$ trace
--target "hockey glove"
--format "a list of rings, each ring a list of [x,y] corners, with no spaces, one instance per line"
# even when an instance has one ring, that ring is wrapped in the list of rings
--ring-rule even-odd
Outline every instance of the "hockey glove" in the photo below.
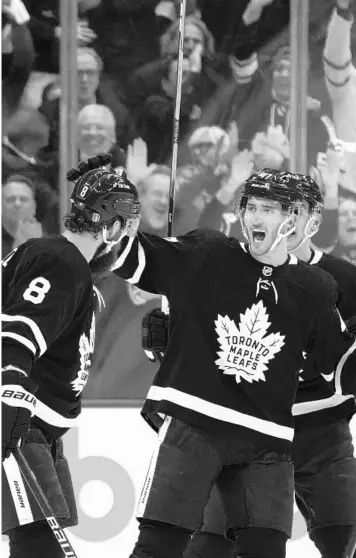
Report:
[[[34,414],[36,403],[36,398],[34,394],[39,386],[24,374],[10,367],[6,367],[2,372],[1,400],[2,402],[2,462],[6,458],[10,456],[13,451],[19,444],[21,440],[29,430],[31,418]]]
[[[354,316],[345,321],[345,324],[349,332],[355,335],[356,337],[356,316]]]
[[[143,349],[151,362],[161,362],[168,342],[169,316],[159,309],[154,309],[143,317],[142,323],[141,340]]]

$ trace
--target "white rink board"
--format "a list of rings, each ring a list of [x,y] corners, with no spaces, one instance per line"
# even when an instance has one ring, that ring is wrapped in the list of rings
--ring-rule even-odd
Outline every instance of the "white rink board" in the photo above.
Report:
[[[80,558],[96,558],[100,556],[107,558],[129,558],[137,535],[137,524],[135,518],[135,510],[156,436],[140,416],[138,408],[87,408],[83,410],[81,426],[65,435],[65,452],[71,468],[76,493],[80,524],[67,532]],[[305,556],[316,558],[320,556],[306,535],[304,522],[297,513],[295,517],[294,537],[288,544],[287,558],[299,558]],[[1,547],[4,558],[8,556],[7,545],[4,538]],[[356,420],[352,419],[351,428],[356,443]]]

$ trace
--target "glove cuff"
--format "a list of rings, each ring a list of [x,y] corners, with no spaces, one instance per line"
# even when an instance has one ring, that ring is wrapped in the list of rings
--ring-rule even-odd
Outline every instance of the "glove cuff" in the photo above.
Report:
[[[37,391],[39,387],[37,383],[30,378],[20,369],[15,367],[8,366],[2,369],[1,382],[3,387],[10,385],[18,385],[23,387],[28,392],[33,394]]]

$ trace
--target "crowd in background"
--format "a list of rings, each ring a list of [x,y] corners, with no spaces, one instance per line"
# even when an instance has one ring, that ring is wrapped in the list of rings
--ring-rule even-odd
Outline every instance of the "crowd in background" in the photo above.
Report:
[[[243,240],[235,208],[241,185],[252,172],[265,167],[288,170],[290,158],[290,112],[292,59],[289,43],[289,0],[188,0],[185,30],[178,161],[173,234],[178,235],[200,226],[216,228]],[[114,167],[125,167],[130,179],[137,185],[142,205],[141,231],[166,235],[170,175],[172,130],[176,87],[180,0],[78,0],[77,46],[78,102],[77,135],[78,161],[104,152],[112,154]],[[60,102],[62,85],[59,70],[59,54],[61,35],[59,0],[2,0],[2,94],[2,256],[29,238],[60,231],[58,201],[59,194]],[[307,104],[307,154],[308,172],[321,186],[324,197],[323,222],[313,241],[315,246],[356,263],[356,33],[354,0],[314,0],[310,3],[309,26],[309,78]],[[98,285],[106,304],[97,317],[97,348],[86,393],[87,398],[143,398],[156,370],[155,365],[149,363],[140,347],[141,316],[161,303],[158,298],[112,276],[100,280]]]

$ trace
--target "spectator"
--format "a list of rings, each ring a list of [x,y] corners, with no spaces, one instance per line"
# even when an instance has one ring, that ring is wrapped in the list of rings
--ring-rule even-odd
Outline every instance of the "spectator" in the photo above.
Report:
[[[2,190],[2,256],[3,258],[16,247],[23,242],[31,238],[37,238],[42,236],[42,226],[38,220],[39,216],[34,185],[32,181],[21,175],[12,175],[3,183]]]
[[[4,136],[2,142],[3,147],[2,154],[2,180],[6,179],[11,174],[16,173],[25,174],[30,177],[34,182],[38,182],[50,189],[56,189],[58,180],[57,171],[57,166],[55,161],[45,161],[41,156],[41,148],[48,143],[48,128],[43,118],[39,113],[21,109],[10,119],[7,128],[8,135]]]
[[[105,105],[107,104],[102,97],[100,86],[100,77],[102,69],[102,62],[94,50],[90,48],[83,47],[78,49],[77,63],[78,79],[78,110],[87,105],[95,103]],[[49,142],[46,148],[47,153],[52,154],[59,151],[59,133],[60,119],[59,114],[61,89],[59,79],[57,81],[47,86],[43,92],[43,101],[39,109],[40,113],[46,117],[50,130]],[[126,146],[127,109],[116,99],[110,107],[115,116],[116,122],[116,136],[121,145]]]
[[[201,214],[217,192],[230,175],[230,162],[227,157],[230,147],[230,139],[228,133],[216,126],[197,128],[190,136],[188,140],[189,155],[187,164],[179,166],[177,173],[177,182],[179,186],[176,196],[176,205],[181,213],[181,221],[185,232],[196,227]]]
[[[336,0],[336,8],[333,13],[329,24],[324,52],[324,66],[327,88],[332,102],[333,118],[338,139],[348,142],[356,142],[356,67],[352,64],[351,41],[351,33],[354,17],[352,13],[350,0]],[[345,152],[345,173],[343,185],[348,191],[356,192],[356,157],[355,152]]]
[[[138,182],[137,187],[141,204],[141,217],[140,228],[142,232],[155,234],[161,236],[165,236],[167,228],[167,220],[169,199],[170,177],[170,168],[163,166],[158,166],[144,179]]]
[[[201,105],[204,100],[209,98],[230,77],[231,73],[226,57],[216,54],[214,50],[214,41],[212,36],[205,24],[196,14],[186,17],[184,40],[184,55],[189,61],[193,87],[196,92],[196,104]],[[130,108],[135,109],[150,95],[155,94],[159,91],[161,82],[166,75],[168,60],[176,57],[178,49],[178,34],[179,22],[175,21],[161,37],[160,57],[152,62],[138,69],[133,75],[130,81]]]
[[[98,7],[87,12],[88,25],[93,29],[97,36],[92,45],[103,60],[104,66],[101,82],[101,88],[105,103],[113,109],[110,100],[117,97],[124,106],[129,99],[128,82],[133,72],[141,66],[155,59],[159,54],[159,46],[158,41],[159,31],[154,9],[159,0],[103,0]]]
[[[177,58],[165,62],[166,72],[162,78],[159,89],[155,94],[149,95],[145,101],[136,113],[133,135],[141,138],[146,142],[148,151],[148,163],[165,164],[171,156],[171,147],[174,109],[177,77]],[[185,57],[183,61],[182,92],[182,99],[180,115],[180,136],[184,136],[192,124],[200,117],[201,109],[196,103],[197,99],[196,91],[191,79],[192,75],[189,61]]]
[[[35,54],[30,32],[27,25],[29,19],[29,15],[21,0],[3,0],[2,7],[2,108],[2,121],[3,129],[6,133],[7,122],[17,109],[24,90],[29,78],[35,57]]]
[[[332,248],[331,253],[336,256],[347,260],[356,265],[356,196],[350,196],[347,198],[341,199],[338,212],[338,236],[336,245]]]
[[[112,164],[114,167],[121,166],[125,166],[125,152],[116,144],[115,125],[115,119],[113,114],[109,108],[103,105],[90,104],[81,109],[78,115],[77,125],[78,135],[79,160],[84,161],[101,153],[108,153],[112,155]]]

